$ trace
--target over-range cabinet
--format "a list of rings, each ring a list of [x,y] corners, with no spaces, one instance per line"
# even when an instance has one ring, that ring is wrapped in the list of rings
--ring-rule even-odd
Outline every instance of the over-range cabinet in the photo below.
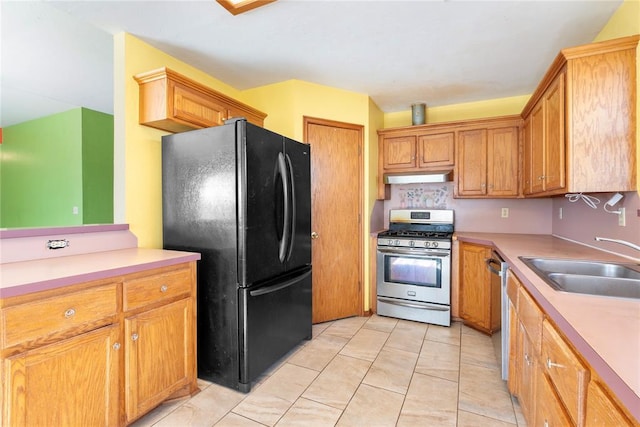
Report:
[[[162,143],[163,235],[164,248],[199,252],[203,255],[198,268],[197,340],[198,350],[198,377],[248,393],[252,382],[270,366],[303,340],[311,338],[311,240],[310,147],[240,119],[228,121],[225,125],[165,136]]]

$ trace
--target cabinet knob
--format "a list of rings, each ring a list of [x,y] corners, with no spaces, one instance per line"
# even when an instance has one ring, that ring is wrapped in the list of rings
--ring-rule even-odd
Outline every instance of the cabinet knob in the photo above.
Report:
[[[70,318],[74,316],[76,312],[75,313],[75,309],[71,308],[69,309],[67,309],[64,314],[65,318]]]
[[[165,292],[167,292],[168,288],[168,286],[167,285],[163,285],[160,287],[160,291],[164,293]]]
[[[313,239],[317,239],[319,236],[317,232],[312,232],[311,234],[311,238]]]
[[[119,351],[121,344],[117,342],[115,343],[114,343],[112,347],[113,347],[113,349],[117,351],[118,349]]]
[[[524,357],[526,363],[529,367],[531,364],[531,360],[528,354],[525,354]]]
[[[137,333],[133,333],[131,336],[132,341],[137,341],[139,337]]]

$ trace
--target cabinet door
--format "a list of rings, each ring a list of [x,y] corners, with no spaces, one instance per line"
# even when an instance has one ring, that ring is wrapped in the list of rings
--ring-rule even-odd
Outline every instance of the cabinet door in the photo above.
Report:
[[[395,169],[414,168],[416,164],[417,145],[415,136],[401,136],[399,137],[395,137],[385,138],[383,141],[383,147],[384,169]]]
[[[454,132],[429,135],[422,135],[418,136],[418,146],[419,158],[418,167],[425,168],[452,167],[454,164]]]
[[[520,345],[519,343],[521,339],[520,328],[516,310],[516,306],[512,300],[510,299],[508,303],[509,320],[509,365],[507,386],[510,393],[516,396],[519,396],[520,390],[519,382],[520,372],[519,373],[521,362],[519,357],[520,351]]]
[[[573,425],[569,417],[561,403],[547,377],[542,372],[538,372],[535,391],[535,423],[531,425],[549,427],[565,427]]]
[[[457,194],[462,196],[483,195],[487,194],[486,182],[487,170],[487,129],[479,129],[458,132],[458,154],[457,158],[458,178],[458,190]]]
[[[505,128],[492,129],[488,131],[487,176],[487,181],[488,187],[487,194],[491,196],[518,196],[519,144],[519,132],[518,127],[507,127]]]
[[[544,181],[544,191],[551,191],[565,188],[565,91],[564,80],[565,74],[564,72],[559,75],[546,92],[544,96],[545,144],[545,149],[544,160],[545,164]]]
[[[533,151],[531,118],[530,116],[523,122],[522,135],[523,140],[522,171],[522,178],[523,194],[526,195],[532,194],[533,173],[532,164]]]
[[[537,357],[535,353],[534,346],[524,327],[520,323],[521,332],[521,338],[520,345],[521,353],[520,357],[521,363],[519,371],[519,384],[520,390],[519,401],[526,420],[529,425],[534,425],[535,410],[536,410],[535,392],[537,369]]]
[[[465,243],[460,244],[460,264],[461,268],[460,277],[460,315],[466,324],[477,329],[487,332],[491,332],[491,321],[490,317],[491,309],[491,274],[486,267],[485,260],[491,257],[490,248],[484,246]]]
[[[33,350],[8,358],[5,362],[6,378],[3,378],[4,395],[9,397],[10,401],[2,403],[8,405],[6,424],[13,426],[102,426],[118,425],[119,396],[120,330],[118,325],[111,325],[50,345]]]
[[[544,161],[545,152],[544,148],[545,144],[544,129],[544,104],[541,100],[533,109],[530,118],[530,133],[531,137],[530,142],[531,146],[530,151],[531,181],[530,186],[530,194],[536,194],[544,191],[545,159]]]
[[[193,367],[195,327],[193,323],[191,299],[187,298],[125,319],[125,379],[126,391],[125,398],[127,422],[134,420],[189,383],[190,379],[190,372]]]

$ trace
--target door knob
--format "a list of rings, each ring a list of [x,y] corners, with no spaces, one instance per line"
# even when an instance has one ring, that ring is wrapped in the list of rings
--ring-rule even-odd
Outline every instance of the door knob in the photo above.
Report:
[[[312,232],[311,234],[311,238],[313,239],[317,239],[319,236],[317,232]]]

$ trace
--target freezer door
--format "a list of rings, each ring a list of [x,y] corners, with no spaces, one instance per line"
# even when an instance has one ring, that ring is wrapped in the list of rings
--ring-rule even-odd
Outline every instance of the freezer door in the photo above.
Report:
[[[285,155],[290,175],[292,202],[292,224],[290,244],[287,250],[286,267],[288,271],[311,264],[311,190],[310,167],[310,146],[285,138]]]
[[[306,268],[279,279],[255,288],[239,288],[240,316],[240,383],[238,389],[248,393],[252,382],[261,375],[265,370],[291,350],[304,339],[311,339],[312,334],[311,311],[312,304],[311,287],[311,268]]]
[[[239,151],[238,162],[238,251],[239,283],[241,287],[247,287],[280,275],[285,272],[285,266],[280,256],[283,244],[288,238],[285,234],[286,175],[282,136],[246,122],[238,122]]]

